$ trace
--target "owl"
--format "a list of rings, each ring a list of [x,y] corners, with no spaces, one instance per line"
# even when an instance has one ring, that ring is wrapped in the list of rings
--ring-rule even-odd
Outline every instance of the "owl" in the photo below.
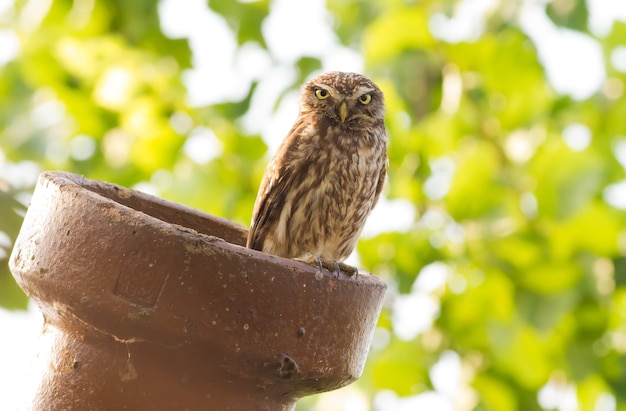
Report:
[[[384,108],[383,93],[373,82],[360,74],[345,72],[327,72],[308,81],[301,90],[299,116],[267,167],[257,195],[247,242],[249,248],[288,258],[293,258],[330,269],[338,276],[341,269],[350,276],[359,271],[341,262],[353,251],[368,216],[378,200],[385,180],[387,159],[387,138],[384,123]]]

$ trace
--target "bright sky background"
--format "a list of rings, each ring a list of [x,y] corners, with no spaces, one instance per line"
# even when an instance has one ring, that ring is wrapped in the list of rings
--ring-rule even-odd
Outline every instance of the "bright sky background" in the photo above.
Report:
[[[363,59],[359,54],[340,45],[331,28],[331,17],[326,11],[323,0],[302,2],[275,0],[263,30],[273,60],[279,63],[278,67],[272,65],[269,56],[257,46],[246,46],[237,50],[235,39],[223,18],[207,9],[205,0],[162,0],[160,7],[163,31],[170,37],[189,37],[195,67],[184,74],[184,79],[189,91],[189,104],[202,105],[238,99],[244,96],[251,81],[260,81],[251,110],[241,122],[248,131],[261,133],[272,153],[286,134],[297,114],[297,92],[285,97],[275,113],[272,109],[280,91],[296,77],[294,62],[302,55],[318,57],[322,60],[323,70],[363,71]],[[600,46],[591,36],[557,27],[543,13],[544,0],[527,0],[519,24],[536,44],[549,81],[557,92],[582,100],[597,91],[606,83],[606,72]],[[24,396],[19,381],[33,356],[43,320],[35,307],[31,306],[27,312],[10,312],[0,309],[0,387],[0,409],[15,410],[17,401]],[[460,359],[455,352],[445,352],[430,372],[435,391],[407,398],[399,398],[391,391],[379,392],[373,405],[376,411],[397,411],[423,409],[452,410],[455,402],[464,395]],[[429,293],[444,282],[450,269],[443,264],[436,263],[423,268],[410,294],[396,298],[393,307],[394,332],[401,338],[410,339],[429,328],[439,312],[439,302]],[[482,17],[497,0],[465,0],[452,19],[442,15],[434,16],[428,25],[435,36],[450,42],[476,39],[483,31]],[[363,234],[370,236],[382,231],[402,229],[414,221],[414,207],[407,202],[382,200],[370,219]],[[606,35],[615,19],[626,20],[626,0],[588,0],[591,31],[598,36]],[[324,396],[319,410],[361,411],[370,409],[364,397],[353,385]],[[576,410],[575,393],[571,387],[549,382],[538,398],[543,407],[569,411]],[[11,30],[0,30],[0,67],[20,53],[19,39]],[[205,161],[221,149],[209,130],[199,130],[190,141],[190,153],[199,152],[192,147],[205,147],[207,152],[198,160]],[[590,140],[589,130],[574,124],[564,132],[564,140],[573,149],[584,149]],[[626,46],[613,53],[610,63],[626,72]],[[444,182],[451,171],[444,160],[432,167],[440,173],[432,177]],[[626,207],[626,198],[618,198],[618,192],[626,192],[625,187],[616,187],[614,195],[607,191],[607,200]],[[50,0],[29,0],[29,5],[40,13],[46,11]],[[426,224],[445,224],[445,216],[433,214],[422,218]],[[606,399],[599,411],[615,411],[615,400]],[[615,149],[619,159],[626,164],[626,144]],[[12,6],[14,0],[0,0],[0,14]],[[6,175],[10,172],[0,156],[0,174]],[[390,336],[376,334],[374,344],[383,343]],[[86,151],[79,143],[71,149]],[[389,215],[399,216],[390,222]]]

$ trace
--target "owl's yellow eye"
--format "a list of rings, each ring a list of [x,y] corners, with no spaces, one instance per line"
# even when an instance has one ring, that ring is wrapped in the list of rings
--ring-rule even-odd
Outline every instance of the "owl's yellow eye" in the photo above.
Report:
[[[315,95],[318,99],[322,100],[327,98],[331,95],[330,94],[327,90],[323,89],[316,89],[315,91]]]
[[[360,95],[359,100],[360,102],[365,105],[369,104],[371,102],[371,98],[372,99],[370,94],[365,94],[361,96]]]

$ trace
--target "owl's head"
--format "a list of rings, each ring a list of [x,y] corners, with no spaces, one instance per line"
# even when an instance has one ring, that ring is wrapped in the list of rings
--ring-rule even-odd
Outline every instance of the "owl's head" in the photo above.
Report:
[[[332,123],[349,128],[364,128],[371,127],[383,121],[384,111],[383,93],[372,81],[357,73],[332,71],[316,76],[305,84],[301,93],[301,114],[307,114],[311,113],[326,116]]]

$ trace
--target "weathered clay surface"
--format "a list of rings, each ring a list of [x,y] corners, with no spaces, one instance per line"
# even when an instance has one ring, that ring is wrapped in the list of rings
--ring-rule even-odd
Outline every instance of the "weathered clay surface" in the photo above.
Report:
[[[37,302],[46,319],[36,374],[39,381],[32,398],[25,398],[25,407],[40,410],[292,410],[297,399],[308,394],[335,389],[354,381],[361,374],[386,287],[377,277],[365,274],[352,278],[327,272],[320,273],[312,266],[243,248],[247,230],[231,222],[139,192],[63,172],[45,172],[41,176],[11,258],[11,270],[22,288]]]

